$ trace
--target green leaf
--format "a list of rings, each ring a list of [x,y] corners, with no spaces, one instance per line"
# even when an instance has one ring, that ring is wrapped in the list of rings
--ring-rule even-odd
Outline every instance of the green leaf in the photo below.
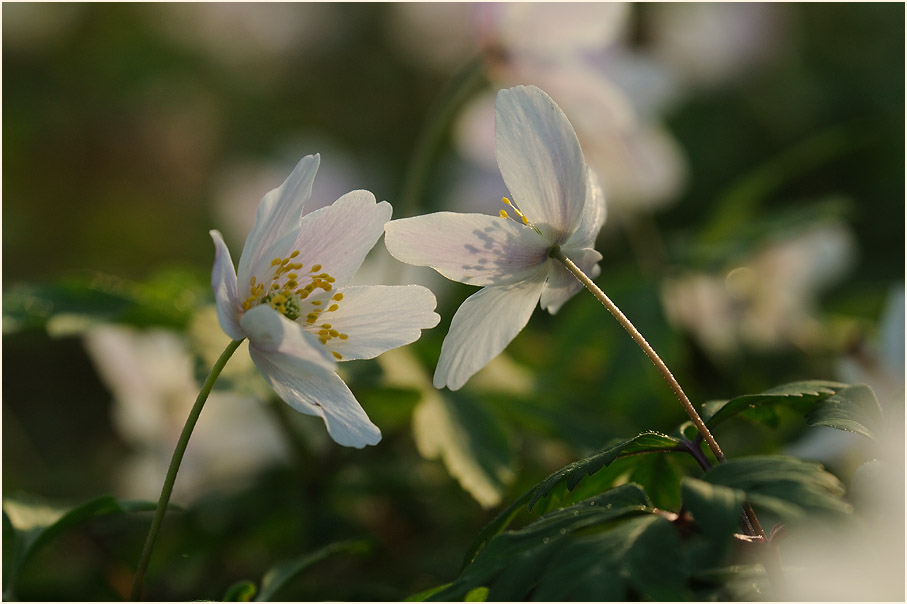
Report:
[[[413,426],[416,443],[420,454],[427,459],[441,458],[451,475],[484,507],[492,507],[500,503],[506,488],[514,479],[512,451],[506,434],[482,405],[476,404],[469,396],[458,394],[443,394],[436,390],[424,394],[413,415]]]
[[[680,439],[653,431],[646,431],[634,437],[611,446],[589,457],[570,464],[552,474],[535,487],[529,505],[530,510],[540,498],[546,497],[553,488],[562,482],[566,481],[568,489],[572,490],[585,476],[593,474],[620,457],[636,454],[652,452],[663,452],[684,450]]]
[[[701,534],[700,543],[691,543],[688,558],[691,567],[697,569],[706,569],[722,563],[733,545],[732,535],[740,530],[740,521],[745,494],[740,490],[707,482],[689,477],[684,477],[681,482],[683,509],[690,513],[696,526]]]
[[[681,502],[681,496],[679,488],[680,475],[673,459],[665,455],[648,455],[639,459],[630,472],[627,481],[639,484],[644,488],[648,496],[652,501],[654,506],[663,509],[679,509]]]
[[[253,581],[247,580],[243,580],[232,584],[226,591],[222,601],[231,602],[250,602],[255,596],[257,592],[257,588]]]
[[[811,425],[820,425],[860,434],[874,440],[874,434],[880,430],[883,421],[881,408],[873,392],[868,386],[860,384],[844,388],[824,400],[812,411],[807,416],[807,422]]]
[[[430,588],[409,596],[403,599],[404,602],[424,602],[433,595],[449,587],[450,583]]]
[[[829,512],[848,513],[852,509],[842,498],[846,490],[837,478],[824,470],[820,464],[785,456],[753,456],[728,461],[711,469],[703,476],[703,480],[709,483],[743,491],[747,500],[757,507],[761,507],[778,515],[784,520],[795,519],[814,512]]]
[[[478,553],[490,539],[499,534],[506,529],[515,516],[519,513],[521,507],[528,501],[532,491],[530,490],[512,503],[483,528],[468,550],[460,571],[473,561]]]
[[[70,529],[91,519],[112,514],[155,510],[156,504],[151,502],[129,501],[120,501],[112,496],[101,496],[72,508],[60,507],[34,497],[19,495],[5,498],[2,503],[3,513],[14,533],[14,555],[4,589],[5,595],[9,594],[21,570],[36,552]]]
[[[766,414],[766,409],[778,405],[786,405],[805,413],[820,401],[845,388],[846,384],[828,381],[813,380],[792,383],[776,387],[759,394],[740,396],[725,402],[717,401],[704,404],[703,417],[708,427],[712,428],[732,417],[742,414],[753,419],[770,419],[774,414]]]
[[[476,557],[472,564],[463,571],[460,577],[444,590],[433,595],[430,599],[439,601],[464,598],[475,588],[488,587],[488,600],[524,600],[549,570],[548,562],[568,542],[579,536],[610,530],[616,526],[615,522],[634,516],[650,514],[650,503],[639,485],[626,484],[571,506],[546,514],[520,530],[504,532],[492,538]],[[595,559],[586,561],[595,565]],[[554,582],[561,583],[555,577]]]
[[[289,560],[279,564],[266,573],[262,581],[261,590],[255,601],[270,601],[292,580],[315,564],[337,553],[344,553],[363,554],[371,550],[371,541],[359,539],[333,543],[313,553]]]

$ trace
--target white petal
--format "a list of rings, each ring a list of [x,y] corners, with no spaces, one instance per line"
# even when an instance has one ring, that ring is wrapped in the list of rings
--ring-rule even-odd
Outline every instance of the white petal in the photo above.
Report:
[[[510,285],[487,287],[466,299],[453,317],[450,329],[442,344],[442,350],[433,380],[435,387],[440,388],[446,386],[452,390],[456,390],[463,386],[468,379],[504,350],[527,323],[539,299],[545,280],[547,271],[542,269],[531,279]]]
[[[343,299],[333,303],[338,306],[338,310],[324,312],[320,315],[319,324],[328,323],[339,333],[348,334],[348,339],[331,338],[326,345],[328,349],[342,355],[343,360],[364,359],[373,358],[386,351],[416,341],[421,335],[421,330],[435,327],[441,318],[434,311],[436,299],[428,288],[415,285],[401,286],[359,286],[346,288],[342,291]]]
[[[586,194],[586,176],[585,161],[574,129],[563,112],[547,94],[533,86],[519,86],[499,91],[495,105],[496,156],[504,180],[524,214],[545,233],[551,243],[561,242],[579,225]]]
[[[378,443],[382,437],[380,431],[371,421],[342,379],[332,371],[305,364],[300,365],[295,357],[273,352],[266,352],[250,347],[250,354],[259,370],[281,399],[300,412],[322,417],[333,440],[342,445],[360,448]]]
[[[555,314],[563,304],[583,288],[583,284],[557,260],[550,260],[548,278],[541,296],[540,304],[542,308],[548,310],[551,314]],[[595,249],[587,248],[582,250],[565,250],[564,253],[579,266],[582,271],[591,278],[597,277],[600,272],[597,262],[603,257]]]
[[[526,279],[534,275],[547,257],[548,243],[533,230],[514,221],[482,214],[464,214],[448,212],[441,212],[393,221],[385,226],[385,244],[389,252],[400,261],[419,266],[429,266],[451,280],[478,286],[509,284]]]
[[[391,218],[392,206],[386,201],[377,203],[373,194],[364,190],[356,190],[344,195],[332,204],[306,215],[296,236],[287,249],[273,250],[272,256],[286,255],[296,249],[301,252],[296,261],[303,263],[303,273],[316,263],[321,265],[319,272],[326,272],[336,280],[335,288],[348,282],[361,265],[365,257],[383,233],[385,223]]]
[[[315,336],[307,332],[297,323],[291,321],[267,305],[259,305],[244,313],[239,323],[249,338],[250,347],[266,353],[275,353],[294,358],[300,366],[317,366],[333,371],[336,365],[331,355],[320,343]]]
[[[316,154],[303,157],[298,163],[293,171],[279,187],[267,193],[259,204],[254,225],[246,239],[240,259],[238,270],[240,282],[244,284],[251,276],[260,273],[253,267],[263,262],[270,263],[271,258],[263,258],[277,242],[298,228],[302,222],[304,205],[310,196],[313,182],[320,162],[320,156]]]
[[[603,190],[594,171],[590,167],[587,171],[587,181],[586,196],[580,226],[567,240],[562,247],[567,248],[594,248],[597,237],[605,221],[607,212]]]
[[[230,253],[220,233],[216,230],[210,230],[210,234],[214,243],[216,252],[211,284],[214,291],[218,318],[221,327],[226,334],[235,340],[242,340],[246,336],[239,323],[238,318],[241,307],[237,292],[237,279]]]

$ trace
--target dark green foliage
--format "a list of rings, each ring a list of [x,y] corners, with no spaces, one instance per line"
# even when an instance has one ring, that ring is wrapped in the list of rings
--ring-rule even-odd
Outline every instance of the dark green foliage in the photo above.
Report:
[[[724,402],[719,401],[708,403],[704,406],[704,419],[710,429],[739,414],[750,419],[765,421],[773,416],[773,406],[784,405],[803,412],[829,396],[846,387],[845,384],[829,381],[813,380],[787,384],[776,387],[759,394],[740,396]]]
[[[832,396],[822,400],[820,404],[807,414],[807,422],[811,425],[826,426],[863,435],[871,439],[875,439],[875,435],[879,433],[882,421],[882,410],[872,390],[867,385],[854,385],[839,390]]]

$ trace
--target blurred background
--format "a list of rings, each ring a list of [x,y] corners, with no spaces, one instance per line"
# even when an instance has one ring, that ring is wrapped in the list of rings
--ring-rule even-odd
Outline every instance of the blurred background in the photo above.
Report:
[[[208,280],[214,252],[207,230],[218,228],[237,257],[262,195],[280,184],[302,155],[322,154],[309,211],[361,187],[394,204],[395,219],[441,209],[496,214],[505,191],[494,161],[493,98],[498,88],[536,83],[561,104],[605,188],[609,216],[597,244],[604,257],[597,281],[655,346],[696,404],[762,390],[790,380],[823,379],[870,383],[895,428],[893,441],[903,454],[904,348],[904,5],[868,3],[800,4],[50,4],[2,4],[3,86],[3,496],[67,507],[107,492],[125,499],[156,500],[170,454],[201,381],[228,339],[217,327]],[[300,416],[274,398],[243,353],[236,355],[199,420],[179,480],[148,579],[148,599],[221,599],[232,584],[339,541],[356,539],[357,546],[325,560],[279,593],[286,600],[395,600],[452,579],[475,534],[502,508],[558,467],[644,429],[672,430],[685,416],[658,374],[592,297],[581,292],[554,317],[538,312],[506,352],[458,393],[433,391],[429,382],[451,315],[472,289],[393,262],[379,244],[362,268],[361,281],[425,283],[438,295],[441,324],[405,350],[343,366],[344,376],[385,439],[362,452],[333,445],[318,418]],[[148,522],[146,514],[124,514],[94,520],[41,551],[18,579],[16,597],[34,600],[126,598]],[[847,484],[858,466],[875,453],[847,434],[805,431],[802,419],[781,414],[774,430],[738,423],[717,434],[727,454],[787,451],[824,462]],[[686,469],[676,460],[627,464],[622,471],[644,484]],[[680,495],[665,491],[655,504],[671,508]]]

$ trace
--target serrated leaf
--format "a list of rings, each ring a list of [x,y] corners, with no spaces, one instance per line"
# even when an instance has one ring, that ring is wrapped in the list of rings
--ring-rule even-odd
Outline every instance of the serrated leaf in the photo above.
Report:
[[[742,491],[721,485],[710,483],[686,476],[681,482],[683,509],[690,513],[696,526],[702,534],[700,543],[691,543],[688,558],[691,568],[696,569],[710,568],[722,563],[733,544],[732,535],[740,530],[740,519],[745,495]]]
[[[713,401],[705,404],[703,417],[708,427],[712,428],[730,418],[742,413],[756,413],[755,420],[761,412],[763,417],[773,417],[764,415],[765,409],[781,404],[793,407],[801,411],[805,412],[821,400],[827,398],[847,386],[845,384],[830,381],[812,380],[791,383],[776,387],[759,394],[739,396],[725,402]]]
[[[308,554],[280,563],[266,573],[262,581],[260,593],[255,601],[270,601],[291,581],[317,563],[337,553],[345,553],[362,554],[371,550],[371,541],[359,539],[360,540],[349,540],[330,544],[313,553]]]
[[[485,526],[471,545],[466,554],[461,570],[473,561],[480,550],[484,547],[488,540],[499,534],[506,529],[515,516],[519,513],[520,509],[530,498],[532,491],[530,490],[512,503],[507,508],[501,512],[489,523]]]
[[[436,391],[425,393],[413,414],[413,426],[416,445],[421,455],[428,459],[441,458],[451,475],[484,507],[488,508],[499,504],[506,488],[515,478],[512,468],[513,458],[506,434],[502,430],[499,423],[493,420],[482,406],[474,403],[469,397],[460,395],[443,395]]]
[[[680,439],[652,431],[647,431],[611,446],[589,457],[571,464],[553,473],[535,487],[529,505],[530,510],[540,498],[546,497],[553,488],[562,482],[566,481],[568,489],[572,490],[585,476],[593,474],[622,456],[647,452],[675,451],[683,449]]]
[[[631,516],[649,513],[650,503],[638,485],[626,484],[571,506],[546,514],[520,530],[504,532],[492,538],[470,566],[446,589],[429,598],[438,601],[464,598],[471,590],[481,587],[489,587],[488,600],[522,600],[534,586],[549,560],[563,544],[578,532],[604,531],[614,522]]]
[[[794,519],[811,512],[849,512],[851,508],[842,498],[845,492],[844,487],[836,477],[825,471],[820,464],[785,456],[753,456],[728,461],[709,470],[703,477],[703,481],[743,491],[747,500],[755,506],[771,511],[784,519]]]
[[[156,504],[151,502],[131,501],[120,501],[112,496],[101,496],[71,508],[57,506],[36,498],[21,496],[12,496],[4,499],[2,505],[4,514],[15,534],[14,560],[9,567],[9,574],[4,589],[6,595],[23,567],[40,549],[70,529],[91,519],[111,514],[155,510]]]
[[[872,390],[867,386],[861,384],[847,387],[838,391],[833,395],[825,399],[812,411],[807,416],[807,423],[811,425],[817,425],[830,427],[859,434],[875,440],[874,434],[878,432],[882,425],[883,420],[881,408]]]

